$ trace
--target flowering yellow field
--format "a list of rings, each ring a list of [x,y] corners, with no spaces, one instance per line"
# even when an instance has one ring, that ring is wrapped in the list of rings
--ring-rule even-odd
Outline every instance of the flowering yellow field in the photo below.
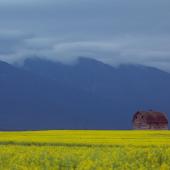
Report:
[[[45,131],[23,132],[0,132],[0,170],[71,170],[126,170],[170,170],[170,131],[64,131],[60,131]]]

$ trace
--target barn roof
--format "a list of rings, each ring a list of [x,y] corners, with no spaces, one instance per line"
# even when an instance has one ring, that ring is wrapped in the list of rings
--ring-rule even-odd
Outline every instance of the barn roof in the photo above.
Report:
[[[133,122],[134,121],[137,114],[141,114],[143,116],[147,123],[168,123],[168,119],[165,113],[160,112],[156,111],[155,111],[149,110],[151,111],[140,111],[136,112],[133,118]]]

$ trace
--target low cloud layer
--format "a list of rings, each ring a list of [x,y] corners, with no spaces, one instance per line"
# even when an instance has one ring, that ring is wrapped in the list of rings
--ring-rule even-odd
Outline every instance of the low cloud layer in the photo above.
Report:
[[[55,0],[41,1],[37,0],[33,1],[22,1],[18,0],[8,1],[0,0],[0,17],[1,21],[0,38],[0,60],[6,61],[12,63],[22,61],[28,57],[38,57],[47,58],[54,61],[60,61],[66,63],[72,63],[80,56],[93,58],[114,66],[121,64],[141,64],[156,67],[170,72],[170,21],[169,23],[170,14],[169,10],[170,6],[170,2],[167,0],[153,0],[149,1],[145,0],[141,2],[134,0],[106,0],[108,1],[101,0],[100,2],[96,0],[81,0],[77,1],[65,0]]]

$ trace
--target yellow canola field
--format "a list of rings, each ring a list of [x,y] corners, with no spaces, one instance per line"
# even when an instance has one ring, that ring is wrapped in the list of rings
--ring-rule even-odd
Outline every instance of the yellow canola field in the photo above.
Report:
[[[0,170],[71,170],[139,170],[170,170],[170,131],[98,131],[62,130],[57,130],[55,131],[36,131],[14,132],[0,132]]]

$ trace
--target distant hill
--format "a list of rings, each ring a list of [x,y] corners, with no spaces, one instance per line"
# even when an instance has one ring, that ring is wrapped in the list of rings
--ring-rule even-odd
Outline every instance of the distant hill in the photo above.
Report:
[[[122,65],[116,68],[98,61],[87,58],[81,58],[73,65],[68,65],[56,62],[36,58],[25,60],[25,63],[21,66],[14,66],[0,61],[0,129],[14,130],[17,129],[131,129],[131,124],[132,114],[139,109],[144,110],[149,109],[153,109],[166,112],[170,114],[170,107],[169,103],[170,99],[170,74],[154,68],[137,65]]]

